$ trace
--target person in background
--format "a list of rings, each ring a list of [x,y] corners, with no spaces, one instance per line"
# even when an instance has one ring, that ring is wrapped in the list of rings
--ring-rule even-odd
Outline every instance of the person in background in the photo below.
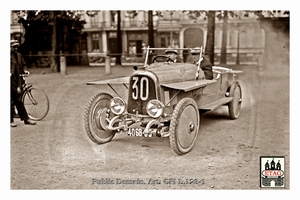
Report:
[[[10,44],[11,52],[11,64],[10,69],[11,89],[11,118],[11,127],[16,127],[17,125],[14,121],[14,115],[13,117],[14,109],[14,104],[16,107],[21,121],[24,121],[24,124],[29,125],[33,125],[37,124],[34,121],[30,120],[24,105],[21,99],[22,97],[22,81],[19,72],[18,68],[20,64],[21,65],[19,57],[17,50],[19,44],[17,40],[11,40]]]
[[[168,57],[168,58],[167,62],[170,63],[174,63],[178,62],[177,58],[178,54],[178,51],[174,49],[167,49],[165,52],[165,53]]]
[[[18,73],[21,74],[25,74],[25,71],[27,68],[26,64],[23,58],[22,54],[17,51],[19,46],[19,42],[16,40],[14,40],[14,50],[15,56],[17,60],[17,65]],[[21,83],[22,85],[26,82],[25,81],[23,77],[19,77],[21,78]]]
[[[21,54],[17,51],[19,46],[19,44],[17,40],[13,40],[14,42],[14,47],[16,48],[14,48],[17,61],[17,65],[18,73],[21,74],[25,74],[26,64]],[[19,116],[20,115],[16,114],[15,109],[12,110],[14,111],[13,114],[14,118],[19,118]],[[20,76],[21,82],[22,87],[25,83],[25,81],[23,77],[21,77]],[[15,107],[13,104],[12,106],[15,108]]]
[[[212,65],[207,59],[202,56],[202,62],[200,59],[201,48],[199,47],[195,47],[197,48],[192,49],[190,53],[191,53],[193,60],[193,64],[196,64],[198,67],[199,62],[201,62],[200,64],[200,68],[204,71],[205,79],[210,80],[214,79],[213,78]]]

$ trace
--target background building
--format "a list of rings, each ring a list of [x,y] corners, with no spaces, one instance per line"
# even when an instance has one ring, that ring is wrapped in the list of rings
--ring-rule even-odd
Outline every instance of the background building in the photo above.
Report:
[[[107,52],[112,53],[117,53],[117,24],[118,22],[117,11],[101,10],[97,11],[81,11],[81,18],[86,21],[81,35],[69,39],[66,45],[72,46],[64,53],[74,55],[68,60],[68,64],[88,64],[87,55],[89,55],[89,63],[100,64],[105,60],[94,55],[105,55]],[[207,34],[207,20],[202,16],[195,21],[190,19],[187,14],[180,11],[161,11],[163,17],[153,16],[154,42],[155,47],[184,47],[192,48],[198,46],[205,46]],[[240,64],[246,64],[257,63],[258,55],[264,52],[266,37],[265,31],[254,13],[250,13],[248,17],[244,17],[244,11],[234,11],[241,18],[229,18],[227,32],[227,45],[226,49],[227,53],[227,64],[235,64],[237,60],[237,54],[239,54]],[[121,14],[122,48],[123,62],[143,62],[143,54],[142,47],[148,45],[148,11],[139,11],[135,17],[126,11],[122,9]],[[222,45],[223,20],[216,19],[215,30],[215,65],[220,61],[221,43]],[[11,22],[11,38],[18,39],[22,42],[23,29],[16,21],[16,14],[12,13]],[[276,17],[287,17],[283,11],[272,11]],[[269,16],[266,11],[264,16]]]

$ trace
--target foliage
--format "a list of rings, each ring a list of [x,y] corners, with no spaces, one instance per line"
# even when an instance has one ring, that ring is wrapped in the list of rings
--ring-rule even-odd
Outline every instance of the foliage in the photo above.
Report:
[[[99,11],[100,12],[101,11],[95,10],[87,10],[86,13],[89,17],[93,17],[97,15]]]
[[[125,17],[129,18],[133,18],[132,19],[136,17],[140,12],[147,12],[143,10],[128,10],[127,12],[126,10]],[[153,11],[152,16],[154,16],[163,17],[162,12],[163,11]]]
[[[139,13],[139,11],[134,10],[130,10],[125,13],[125,17],[130,18],[135,18]]]
[[[273,13],[272,11],[254,10],[243,10],[243,14],[242,16],[237,14],[236,11],[234,11],[228,10],[227,13],[228,13],[228,17],[241,19],[243,17],[249,17],[249,14],[252,13],[256,16],[258,20],[268,17],[273,18],[271,19],[276,19],[276,17]],[[204,20],[207,20],[208,12],[209,11],[199,10],[183,10],[182,12],[188,15],[189,19],[194,20],[195,22],[202,16],[204,16]],[[222,20],[224,17],[224,11],[222,10],[216,10],[216,18],[220,20]],[[285,11],[283,14],[289,16],[289,11]]]
[[[194,20],[195,23],[197,20],[198,19],[202,16],[204,15],[204,20],[206,20],[207,19],[208,11],[200,10],[183,10],[182,12],[188,15],[189,19]]]
[[[70,10],[52,11],[29,10],[24,11],[20,10],[16,10],[15,13],[17,13],[18,18],[18,22],[23,24],[24,28],[27,26],[30,26],[30,22],[43,22],[49,24],[47,25],[52,25],[54,20],[56,20],[62,23],[63,24],[68,25],[71,29],[76,30],[80,32],[83,28],[83,26],[86,22],[85,21],[80,19],[81,11]]]
[[[229,10],[227,11],[229,19],[230,18],[237,18],[241,19],[243,17],[249,17],[249,13],[254,13],[257,17],[258,21],[259,20],[263,18],[270,17],[275,19],[276,18],[273,13],[272,11],[254,10],[244,10],[242,16],[238,14],[237,13],[237,12],[233,10]],[[188,19],[194,20],[194,22],[198,22],[197,21],[201,16],[205,20],[207,20],[208,14],[209,11],[205,10],[182,10],[181,12],[185,14],[190,18]],[[135,18],[139,13],[140,12],[144,12],[146,11],[138,10],[130,10],[126,12],[125,16],[129,18]],[[224,11],[222,10],[215,10],[216,16],[217,19],[222,20],[224,17]],[[153,16],[156,16],[163,17],[162,11],[156,10],[158,11],[153,11]],[[289,15],[289,11],[286,11],[282,14],[286,15]]]
[[[31,52],[35,54],[39,51],[51,50],[52,55],[50,59],[50,67],[52,71],[57,72],[59,71],[59,57],[56,55],[60,52],[64,52],[68,46],[64,44],[67,43],[67,38],[71,35],[80,33],[83,28],[83,25],[86,23],[85,20],[81,20],[81,16],[83,13],[83,11],[66,10],[47,10],[43,11],[39,10],[16,10],[12,12],[15,12],[18,17],[18,22],[22,24],[25,30],[24,35],[25,40],[21,47],[21,53],[27,53]]]
[[[257,10],[247,11],[248,10],[244,11],[245,15],[244,13],[244,17],[249,17],[250,12],[251,13],[254,13],[257,17],[258,20],[260,20],[264,18],[268,17],[272,19],[277,19],[277,18],[272,11],[267,11]],[[282,14],[289,16],[289,11],[286,11]],[[267,15],[267,16],[265,15],[266,13]]]

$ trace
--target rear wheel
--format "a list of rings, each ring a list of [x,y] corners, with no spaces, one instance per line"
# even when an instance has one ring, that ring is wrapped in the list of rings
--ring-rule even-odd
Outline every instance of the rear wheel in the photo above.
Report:
[[[193,99],[189,98],[184,98],[177,104],[172,115],[170,126],[170,134],[169,138],[171,147],[177,154],[181,155],[190,152],[193,147],[197,137],[199,129],[200,120],[199,111],[196,103]]]
[[[229,115],[231,119],[237,119],[239,116],[241,111],[242,99],[242,92],[241,87],[239,83],[240,82],[235,82],[231,85],[229,93],[229,97],[233,97],[232,101],[230,102],[228,106],[229,108]]]
[[[98,144],[106,143],[107,142],[111,141],[115,134],[115,131],[110,131],[106,129],[107,122],[106,121],[107,109],[109,108],[109,104],[112,97],[110,94],[104,93],[99,93],[92,97],[88,103],[87,107],[85,111],[84,120],[84,124],[85,130],[89,138],[94,142]]]
[[[35,88],[29,88],[29,89],[25,91],[22,97],[22,100],[24,104],[25,108],[30,119],[37,121],[42,120],[47,114],[49,110],[49,106],[50,106],[48,97],[47,96],[43,90]]]

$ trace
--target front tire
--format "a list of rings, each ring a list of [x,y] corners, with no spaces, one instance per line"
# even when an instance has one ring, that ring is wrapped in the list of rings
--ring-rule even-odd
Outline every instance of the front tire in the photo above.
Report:
[[[228,106],[229,110],[229,115],[231,119],[237,119],[239,116],[241,111],[242,99],[242,92],[241,87],[239,83],[240,82],[235,82],[231,85],[229,93],[229,97],[233,97],[232,101],[230,102]]]
[[[193,147],[196,140],[198,134],[200,121],[200,117],[198,107],[196,103],[193,99],[189,98],[185,98],[180,100],[176,106],[173,113],[171,118],[170,129],[169,133],[171,133],[169,137],[171,148],[179,155],[185,154],[189,152]]]
[[[84,118],[84,127],[87,134],[90,139],[94,142],[98,144],[102,144],[111,141],[114,136],[116,132],[114,131],[107,130],[106,127],[107,123],[105,119],[106,119],[106,112],[109,107],[110,100],[112,99],[112,95],[105,93],[98,93],[90,99],[90,100],[85,111]]]

